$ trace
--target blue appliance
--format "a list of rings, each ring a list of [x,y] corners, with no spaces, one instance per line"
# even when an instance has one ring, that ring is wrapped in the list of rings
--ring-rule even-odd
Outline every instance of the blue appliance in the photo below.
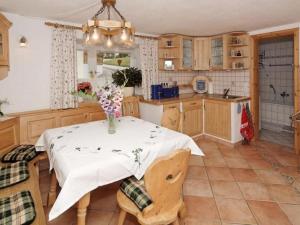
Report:
[[[167,98],[178,97],[179,95],[179,88],[178,86],[170,87],[162,87],[162,85],[151,85],[151,99],[162,99]]]

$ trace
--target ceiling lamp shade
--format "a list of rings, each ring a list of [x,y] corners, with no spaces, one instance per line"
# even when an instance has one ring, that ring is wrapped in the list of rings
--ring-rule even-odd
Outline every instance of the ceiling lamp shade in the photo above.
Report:
[[[110,48],[115,45],[125,47],[129,47],[133,46],[134,42],[134,29],[131,23],[127,21],[122,15],[116,8],[116,0],[102,0],[102,6],[99,10],[87,23],[83,25],[83,28],[85,44],[90,45],[102,45],[108,48]],[[120,18],[120,20],[111,20],[111,9],[113,9]],[[107,19],[99,19],[99,16],[105,12],[107,10]]]

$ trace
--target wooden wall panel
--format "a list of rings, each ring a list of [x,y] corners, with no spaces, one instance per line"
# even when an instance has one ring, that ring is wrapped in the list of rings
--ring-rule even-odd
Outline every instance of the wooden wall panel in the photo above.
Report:
[[[11,148],[19,144],[19,122],[18,118],[8,118],[10,119],[5,119],[5,121],[1,121],[0,124],[0,155],[1,155]]]

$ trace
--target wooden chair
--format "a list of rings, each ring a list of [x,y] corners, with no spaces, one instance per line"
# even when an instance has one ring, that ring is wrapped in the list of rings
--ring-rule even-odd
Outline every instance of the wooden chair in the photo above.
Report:
[[[138,222],[143,225],[157,225],[170,224],[179,225],[179,221],[178,216],[181,216],[185,209],[182,193],[182,187],[187,171],[190,154],[190,150],[186,150],[182,149],[175,152],[168,156],[156,160],[147,170],[144,177],[145,188],[152,200],[152,204],[148,206],[141,212],[133,202],[120,190],[117,193],[117,200],[121,209],[118,222],[118,225],[123,225],[127,212],[137,217]]]
[[[178,108],[168,108],[170,109],[165,109],[165,112],[164,110],[161,122],[161,126],[162,126],[175,131],[179,131],[180,123],[180,112]]]
[[[122,112],[123,116],[131,116],[135,117],[140,118],[140,113],[139,106],[140,98],[137,96],[129,96],[131,97],[126,97],[123,99],[122,108]]]

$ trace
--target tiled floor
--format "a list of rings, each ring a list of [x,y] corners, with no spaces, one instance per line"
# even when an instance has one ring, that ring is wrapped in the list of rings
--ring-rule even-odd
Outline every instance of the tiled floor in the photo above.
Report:
[[[184,199],[186,203],[188,212],[186,218],[180,223],[187,225],[295,225],[300,225],[300,174],[298,170],[299,158],[284,147],[266,142],[261,141],[254,143],[249,146],[239,146],[235,148],[231,148],[205,139],[198,140],[199,145],[206,155],[204,158],[193,156],[190,162],[189,171],[184,186]],[[99,188],[92,193],[90,206],[88,212],[87,221],[87,225],[112,225],[116,224],[118,216],[118,208],[115,196],[119,183],[114,184]],[[71,225],[76,224],[76,209],[72,209],[48,224],[55,225]],[[40,176],[41,182],[41,190],[45,203],[49,185],[49,178],[47,170],[42,170]],[[128,216],[125,225],[131,225],[138,224],[134,217]],[[49,212],[49,210],[46,206],[44,211]]]
[[[261,129],[260,136],[261,139],[267,141],[268,141],[279,144],[287,146],[292,147],[294,143],[294,134],[290,132],[283,131],[279,132],[280,131],[274,131],[266,129]]]

